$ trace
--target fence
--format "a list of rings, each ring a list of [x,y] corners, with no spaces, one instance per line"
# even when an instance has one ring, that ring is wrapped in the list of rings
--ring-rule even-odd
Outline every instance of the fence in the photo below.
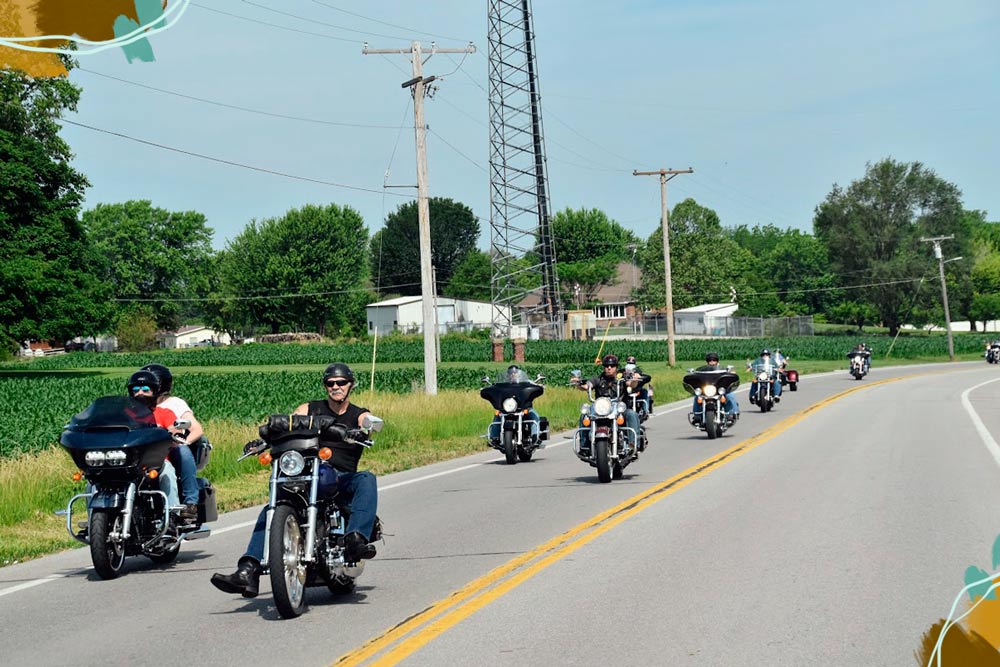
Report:
[[[675,332],[679,335],[718,337],[766,337],[809,336],[814,335],[814,324],[812,316],[774,318],[738,317],[721,317],[681,315],[674,313]],[[643,320],[642,327],[645,334],[667,334],[666,317],[662,314],[658,313],[654,315],[647,314]]]

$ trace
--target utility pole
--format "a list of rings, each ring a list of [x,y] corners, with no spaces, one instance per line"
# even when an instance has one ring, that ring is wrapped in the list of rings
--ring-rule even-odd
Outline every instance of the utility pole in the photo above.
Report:
[[[369,49],[366,41],[363,47],[363,54],[401,54],[411,56],[413,78],[401,84],[401,88],[410,88],[414,101],[418,201],[418,219],[421,274],[422,313],[424,341],[425,394],[437,395],[437,336],[431,248],[427,176],[426,145],[426,129],[423,106],[424,98],[428,91],[428,85],[435,80],[435,76],[423,78],[422,65],[436,53],[475,53],[475,47],[471,44],[464,49],[438,49],[432,41],[430,54],[424,60],[420,41],[414,41],[409,49]]]
[[[943,306],[945,318],[949,358],[951,362],[955,360],[953,340],[948,300],[946,281],[945,279],[943,254],[941,248],[941,241],[954,239],[953,235],[949,236],[929,237],[922,237],[920,241],[933,243],[935,256],[939,262],[939,267]]]
[[[655,171],[633,171],[633,175],[656,175],[660,176],[661,196],[661,217],[665,271],[665,291],[668,343],[668,362],[671,367],[676,366],[675,345],[675,340],[672,295],[672,285],[669,240],[668,213],[666,183],[678,175],[694,173],[692,168],[684,170],[663,169]]]

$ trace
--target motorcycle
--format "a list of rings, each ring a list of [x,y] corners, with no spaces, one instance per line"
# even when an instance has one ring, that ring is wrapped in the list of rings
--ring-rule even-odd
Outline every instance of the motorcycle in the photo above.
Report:
[[[849,371],[856,380],[860,380],[868,373],[868,366],[866,362],[866,353],[855,351],[850,351],[847,355],[850,360],[850,364]]]
[[[199,477],[198,513],[194,524],[183,524],[171,513],[167,498],[158,481],[168,453],[175,442],[169,430],[157,426],[153,414],[145,405],[127,396],[110,396],[97,399],[85,410],[73,416],[61,435],[60,444],[70,455],[80,471],[73,476],[76,481],[86,478],[92,490],[72,496],[65,509],[56,513],[66,517],[66,529],[74,539],[89,545],[94,569],[103,580],[119,577],[126,556],[143,555],[158,564],[168,564],[176,559],[182,542],[208,537],[210,531],[201,525],[218,519],[214,488],[209,481]],[[204,440],[193,448],[198,471],[204,469],[212,446]],[[87,499],[88,520],[79,524],[80,531],[74,531],[73,514],[74,503]],[[174,428],[185,429],[190,427],[190,421],[175,421]]]
[[[777,367],[771,363],[765,364],[748,364],[748,368],[753,372],[754,378],[751,383],[751,402],[757,404],[762,413],[770,411],[775,404],[774,383],[779,381]]]
[[[259,430],[261,442],[237,460],[257,455],[260,464],[271,467],[270,491],[265,528],[262,572],[269,575],[276,607],[283,618],[298,618],[307,608],[305,588],[325,585],[335,596],[353,592],[357,579],[364,570],[365,561],[349,562],[345,559],[345,534],[350,511],[349,503],[338,495],[335,484],[328,482],[332,469],[321,464],[332,457],[332,450],[323,443],[341,442],[369,447],[373,444],[368,435],[382,429],[383,419],[366,415],[361,429],[347,429],[326,416],[274,415]],[[377,516],[369,542],[375,542],[382,538],[381,522]]]
[[[732,372],[733,366],[727,366],[725,370],[711,371],[697,371],[691,368],[682,381],[686,390],[696,397],[697,403],[702,406],[701,420],[697,420],[695,411],[688,414],[689,423],[696,428],[706,432],[708,439],[718,438],[735,423],[736,417],[725,410],[725,406],[728,400],[727,396],[739,385],[739,376]]]
[[[991,344],[987,350],[985,354],[986,362],[992,364],[996,364],[1000,363],[1000,344]]]
[[[617,391],[615,397],[595,397],[592,388],[588,389],[589,402],[582,405],[581,410],[583,417],[582,427],[577,430],[574,440],[574,451],[579,459],[597,468],[599,482],[606,483],[623,476],[623,470],[632,462],[638,459],[639,452],[645,449],[645,427],[640,424],[639,433],[635,434],[637,445],[633,447],[626,436],[631,429],[625,425],[624,413],[628,407],[623,389],[625,381],[620,379],[616,384]],[[581,437],[584,432],[589,433],[590,439],[589,447],[583,447]],[[579,383],[581,371],[575,369],[572,373],[574,379]],[[645,382],[640,380],[639,386]]]
[[[627,394],[626,399],[629,408],[636,412],[639,418],[640,423],[647,421],[650,415],[651,388],[647,386],[651,379],[649,375],[640,373],[641,383],[638,388],[626,387]],[[625,367],[625,373],[628,376],[635,372],[636,367],[628,363]],[[641,388],[647,388],[647,395],[650,399],[644,400],[641,396]]]
[[[533,401],[544,393],[544,387],[540,384],[545,378],[541,375],[537,376],[534,383],[529,382],[522,370],[518,376],[506,376],[500,381],[492,384],[488,376],[482,377],[482,383],[489,385],[481,389],[480,395],[493,406],[499,419],[499,427],[496,438],[491,435],[492,423],[485,436],[490,447],[504,453],[507,464],[515,464],[519,461],[526,462],[530,461],[535,450],[543,448],[548,437],[548,421],[544,416],[536,420],[529,416]]]

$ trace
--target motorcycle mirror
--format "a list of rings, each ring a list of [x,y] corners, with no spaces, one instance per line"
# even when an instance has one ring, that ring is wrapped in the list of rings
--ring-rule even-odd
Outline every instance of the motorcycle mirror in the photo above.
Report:
[[[543,374],[538,374],[535,381],[536,383],[540,383],[546,379],[546,376],[542,375]]]
[[[191,421],[184,419],[178,419],[180,420],[175,420],[173,424],[173,428],[182,430],[186,430],[190,429],[191,425]]]
[[[481,383],[484,384],[490,384],[490,380],[489,376],[483,376],[481,379]]]
[[[734,366],[730,365],[727,365],[727,371],[730,372],[734,369]]]
[[[367,430],[377,432],[382,430],[384,423],[382,419],[369,414],[362,419],[362,427]]]
[[[577,378],[581,377],[582,373],[582,371],[578,369],[573,369],[575,370],[571,370],[571,376]]]

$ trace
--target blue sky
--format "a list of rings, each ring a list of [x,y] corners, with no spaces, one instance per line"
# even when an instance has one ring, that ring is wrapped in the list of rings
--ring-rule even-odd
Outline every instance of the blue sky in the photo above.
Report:
[[[994,0],[790,2],[534,0],[535,29],[553,210],[597,206],[645,239],[659,223],[659,189],[655,178],[631,176],[632,169],[695,168],[670,182],[670,205],[690,196],[718,212],[725,226],[768,223],[811,231],[813,210],[836,182],[845,185],[864,173],[865,163],[889,156],[902,161],[920,161],[963,190],[966,208],[985,209],[990,220],[1000,220],[997,158],[1000,154],[1000,4]],[[447,75],[426,107],[430,193],[463,201],[485,220],[489,217],[486,1],[197,0],[174,28],[151,38],[156,62],[128,64],[120,48],[83,58],[71,77],[85,89],[75,121],[173,147],[272,170],[374,190],[363,192],[292,180],[205,161],[70,125],[63,131],[91,184],[85,206],[144,198],[163,208],[204,212],[220,249],[252,219],[266,219],[307,203],[348,205],[360,211],[372,233],[410,191],[381,191],[385,171],[391,184],[415,184],[411,99],[399,84],[410,77],[410,62],[403,56],[361,55],[364,40],[373,48],[406,47],[413,38],[453,48],[472,40],[479,52],[466,58],[436,54],[425,66],[425,74]],[[107,79],[94,72],[197,97],[278,114],[382,127],[348,127],[280,119],[206,104]],[[490,229],[484,223],[479,246],[487,247]],[[278,29],[275,25],[319,34],[323,37]],[[226,12],[272,25],[255,23],[219,13]]]

